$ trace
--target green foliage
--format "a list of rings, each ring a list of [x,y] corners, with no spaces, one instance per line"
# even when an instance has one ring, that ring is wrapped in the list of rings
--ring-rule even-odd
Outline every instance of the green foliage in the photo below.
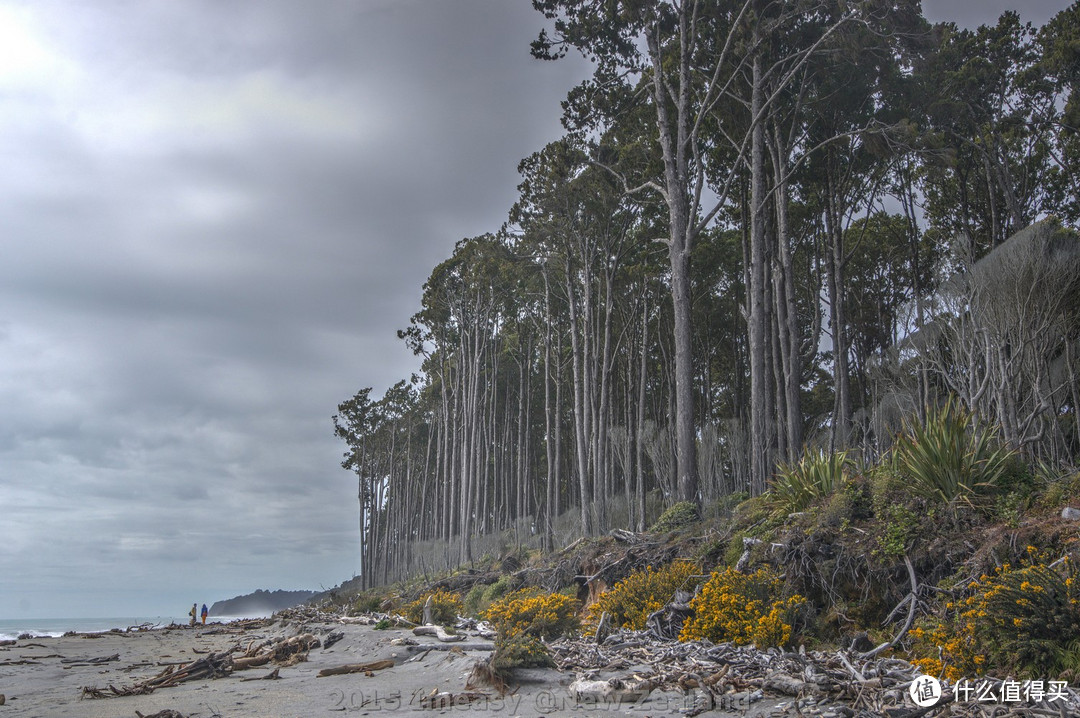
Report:
[[[685,501],[676,503],[663,512],[663,513],[649,531],[656,533],[663,533],[678,530],[697,523],[700,519],[697,506],[693,502]]]
[[[1047,558],[1030,545],[1024,566],[1017,568],[1005,564],[968,585],[970,594],[963,600],[945,605],[949,614],[944,621],[918,626],[912,632],[914,653],[923,655],[919,665],[930,664],[948,677],[977,674],[990,667],[1021,677],[1050,678],[1061,676],[1075,680],[1080,663],[1080,654],[1075,650],[1080,644],[1080,576],[1069,557],[1056,565],[1044,563]]]
[[[488,609],[492,602],[507,594],[513,588],[514,580],[508,575],[503,574],[496,581],[488,585],[476,583],[466,596],[463,603],[464,615],[475,616],[480,616]]]
[[[928,412],[925,424],[906,424],[904,432],[897,438],[892,455],[896,471],[906,480],[912,493],[934,503],[955,507],[958,502],[974,504],[978,494],[985,494],[994,489],[1013,465],[1014,451],[999,445],[994,429],[976,426],[973,416],[950,397],[942,408]]]
[[[366,590],[357,595],[354,604],[355,610],[360,613],[371,613],[379,610],[385,597],[377,591],[371,590]]]
[[[555,667],[555,664],[542,641],[531,635],[519,633],[505,637],[498,635],[495,642],[491,664],[495,671],[501,673],[516,668],[545,667]]]
[[[1037,505],[1044,509],[1058,509],[1071,503],[1076,506],[1080,496],[1080,472],[1069,474],[1044,465],[1037,469],[1038,478],[1043,487],[1041,494],[1037,500]]]
[[[907,553],[912,542],[916,536],[920,524],[919,515],[903,504],[895,504],[886,507],[879,517],[882,532],[878,535],[879,553],[893,559],[902,557]]]
[[[846,530],[855,519],[870,517],[869,499],[865,481],[845,480],[839,489],[830,496],[823,507],[817,525],[824,527],[838,527],[842,530]]]
[[[810,504],[830,495],[844,484],[854,464],[847,451],[831,453],[818,449],[807,449],[797,462],[779,465],[770,485],[770,492],[777,507],[788,512],[804,511]]]
[[[635,571],[603,593],[589,609],[590,625],[595,626],[600,620],[603,613],[607,613],[615,626],[637,630],[645,629],[646,620],[650,614],[660,609],[672,600],[677,590],[693,591],[699,581],[694,578],[698,571],[697,566],[687,561],[677,561],[657,569],[650,566],[643,570]]]

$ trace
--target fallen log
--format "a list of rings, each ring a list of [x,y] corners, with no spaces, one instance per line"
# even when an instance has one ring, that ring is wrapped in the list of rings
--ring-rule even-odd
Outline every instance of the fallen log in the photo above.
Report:
[[[316,677],[323,677],[356,673],[366,673],[393,667],[395,664],[393,660],[386,659],[367,663],[357,664],[349,664],[320,670]]]
[[[599,703],[603,704],[629,702],[634,702],[644,699],[652,691],[654,684],[648,680],[626,681],[616,678],[606,680],[595,680],[579,679],[570,684],[568,690],[571,696],[579,703]]]
[[[453,645],[430,644],[426,645],[413,645],[405,646],[406,651],[410,653],[415,653],[426,652],[434,650],[439,651],[494,651],[494,643],[458,643]]]
[[[262,666],[270,662],[273,656],[273,653],[263,653],[263,654],[247,657],[242,657],[234,659],[233,663],[236,670],[244,670],[250,668]]]
[[[241,682],[255,681],[266,680],[275,680],[280,679],[279,672],[281,668],[275,668],[273,671],[265,676],[257,677],[241,678]]]
[[[63,664],[68,664],[81,666],[96,665],[114,661],[118,661],[120,657],[118,653],[110,656],[87,658],[63,658],[59,661]]]
[[[420,626],[413,629],[413,634],[419,636],[433,636],[441,642],[459,642],[465,640],[464,634],[450,634],[440,626],[428,625]]]

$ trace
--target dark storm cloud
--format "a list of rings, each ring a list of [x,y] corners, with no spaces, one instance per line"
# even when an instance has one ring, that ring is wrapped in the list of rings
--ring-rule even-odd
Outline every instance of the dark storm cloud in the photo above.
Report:
[[[183,612],[192,599],[211,600],[259,588],[297,588],[336,584],[356,569],[355,482],[338,465],[342,451],[328,421],[337,404],[369,384],[377,393],[416,370],[417,362],[394,335],[419,307],[422,283],[460,238],[498,229],[515,197],[517,161],[558,136],[559,100],[584,74],[582,62],[539,63],[527,55],[542,19],[525,0],[264,0],[244,3],[0,0],[0,516],[0,615]]]
[[[10,42],[22,48],[21,59],[0,55],[0,155],[0,213],[4,218],[4,258],[0,270],[0,573],[17,578],[0,611],[77,612],[65,587],[78,586],[81,597],[130,595],[118,612],[168,611],[178,590],[241,592],[259,587],[332,585],[356,570],[354,484],[343,470],[329,420],[338,403],[366,384],[379,391],[418,368],[394,334],[417,308],[425,277],[461,237],[497,229],[513,199],[516,162],[558,134],[558,102],[581,68],[532,62],[527,47],[541,21],[526,4],[489,0],[453,2],[365,2],[0,4]]]

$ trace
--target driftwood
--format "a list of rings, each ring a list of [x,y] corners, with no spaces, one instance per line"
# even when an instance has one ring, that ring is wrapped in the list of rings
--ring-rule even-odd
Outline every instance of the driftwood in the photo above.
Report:
[[[82,698],[104,698],[120,696],[147,695],[159,688],[170,687],[191,680],[224,677],[232,672],[232,650],[224,652],[211,654],[186,665],[178,670],[176,666],[170,665],[154,677],[129,687],[119,688],[109,684],[107,691],[94,687],[82,687]]]
[[[410,653],[425,653],[431,651],[452,651],[456,652],[477,651],[494,651],[494,643],[455,643],[453,644],[405,645],[406,650]]]
[[[266,665],[272,661],[279,665],[290,666],[307,660],[307,655],[310,650],[321,645],[321,641],[312,634],[306,633],[286,638],[280,638],[276,640],[250,646],[243,655],[233,660],[233,666],[235,670],[242,670]]]
[[[394,660],[386,659],[367,663],[357,664],[349,664],[320,670],[316,677],[323,677],[356,673],[370,673],[395,666]]]
[[[871,658],[895,646],[913,625],[917,603],[918,589],[919,588],[914,567],[906,552],[903,557],[908,572],[911,588],[909,593],[897,608],[907,602],[909,606],[908,614],[905,622],[898,633],[890,640],[865,653],[861,654],[860,658]]]
[[[279,672],[281,668],[275,668],[273,671],[265,676],[258,677],[242,678],[241,682],[255,681],[266,680],[275,680],[280,679]]]
[[[185,718],[182,714],[177,711],[169,709],[166,709],[153,714],[145,715],[138,711],[136,711],[136,715],[139,718]]]
[[[580,678],[570,690],[582,699],[602,701],[629,700],[636,681],[648,681],[654,690],[679,691],[688,697],[686,715],[696,715],[716,708],[749,710],[752,703],[769,694],[791,702],[778,704],[774,715],[864,718],[915,718],[932,712],[912,708],[907,689],[923,672],[905,660],[872,656],[846,649],[823,652],[800,650],[796,652],[703,641],[679,642],[659,640],[646,631],[618,630],[598,645],[590,637],[554,640],[548,647],[558,667],[585,675],[598,670],[628,673],[615,679],[622,684]],[[1054,702],[1026,700],[995,706],[994,717],[1080,716],[1080,696],[1074,687],[1068,687],[1063,698]],[[988,705],[973,700],[956,702],[951,684],[943,680],[943,696],[936,709],[946,705],[954,718],[972,718],[991,715],[979,712]],[[1002,680],[987,678],[971,681],[992,684],[994,695],[1001,695]]]
[[[467,691],[474,691],[483,688],[493,688],[501,698],[509,691],[509,687],[492,666],[489,658],[476,661],[467,680],[465,687]]]
[[[87,666],[96,665],[114,661],[118,661],[120,657],[118,653],[110,656],[87,658],[61,658],[60,663],[69,665],[65,667]]]
[[[413,629],[413,634],[419,636],[433,636],[438,640],[445,643],[465,641],[466,636],[462,634],[450,634],[440,626],[428,625],[423,626],[419,626]]]
[[[677,590],[673,600],[661,609],[650,614],[646,620],[646,630],[656,638],[664,640],[673,640],[677,639],[686,620],[694,614],[689,605],[692,597],[687,591]]]
[[[568,690],[571,696],[579,703],[600,703],[606,705],[613,703],[636,702],[645,699],[655,686],[650,680],[635,678],[631,680],[625,680],[617,678],[606,680],[597,680],[579,679],[570,684]]]

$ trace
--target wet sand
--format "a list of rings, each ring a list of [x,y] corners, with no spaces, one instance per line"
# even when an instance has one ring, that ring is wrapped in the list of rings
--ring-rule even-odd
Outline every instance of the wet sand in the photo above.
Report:
[[[692,699],[675,692],[654,691],[647,700],[631,705],[577,705],[566,689],[575,676],[550,669],[517,671],[511,693],[501,698],[493,691],[465,705],[425,709],[421,700],[435,691],[462,693],[476,660],[489,656],[490,642],[474,636],[461,644],[465,649],[445,650],[449,645],[404,629],[375,630],[369,626],[323,622],[302,624],[277,621],[247,630],[230,624],[124,633],[87,634],[22,640],[0,648],[0,692],[5,698],[0,718],[42,716],[81,716],[87,718],[135,718],[173,709],[185,718],[307,718],[311,716],[450,715],[495,714],[517,716],[604,714],[609,715],[678,715],[690,707]],[[196,679],[144,695],[83,699],[82,688],[127,688],[158,675],[168,663],[185,664],[231,648],[307,632],[323,638],[332,631],[342,631],[345,637],[328,648],[311,649],[307,661],[279,668],[277,680],[245,680],[266,677],[276,666],[270,664],[214,679]],[[391,659],[395,665],[366,675],[362,673],[316,677],[321,669]],[[767,716],[767,700],[749,710],[710,711],[710,715]],[[101,659],[118,655],[118,660],[80,666],[70,659]],[[416,640],[417,646],[390,645],[393,638]]]

